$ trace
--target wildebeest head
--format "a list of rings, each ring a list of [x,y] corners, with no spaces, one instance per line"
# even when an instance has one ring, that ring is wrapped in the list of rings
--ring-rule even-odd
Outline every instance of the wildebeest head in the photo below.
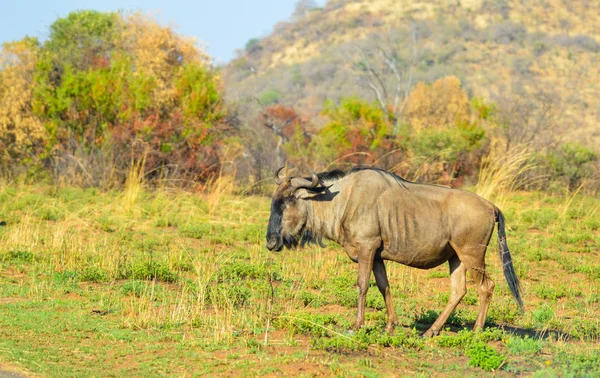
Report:
[[[283,247],[292,248],[296,247],[303,237],[308,216],[307,205],[304,199],[318,193],[324,192],[327,188],[321,184],[317,175],[311,171],[311,178],[293,177],[279,177],[282,167],[275,172],[274,179],[278,187],[273,196],[272,200],[270,216],[266,238],[267,242],[267,248],[272,251],[281,251]]]

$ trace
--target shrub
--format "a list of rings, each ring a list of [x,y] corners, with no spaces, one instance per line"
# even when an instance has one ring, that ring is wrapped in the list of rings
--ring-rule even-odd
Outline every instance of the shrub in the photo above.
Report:
[[[10,127],[9,133],[0,132],[0,164],[10,157],[30,166],[32,174],[50,166],[54,178],[94,186],[123,183],[132,162],[143,162],[144,179],[163,178],[205,179],[219,169],[219,135],[229,127],[228,114],[223,105],[221,79],[211,66],[209,58],[191,41],[175,34],[172,29],[139,14],[123,15],[115,12],[77,11],[56,20],[50,27],[49,39],[42,44],[31,38],[3,46],[0,63],[7,68],[0,71],[0,93],[4,100],[0,107],[0,131]]]
[[[556,150],[549,153],[546,157],[549,166],[554,177],[559,178],[564,178],[568,180],[568,187],[571,191],[577,189],[581,183],[583,178],[593,173],[593,169],[590,164],[599,160],[599,156],[597,152],[578,143],[565,143]]]
[[[260,39],[258,38],[253,38],[249,40],[248,41],[245,46],[245,50],[248,54],[252,54],[262,50],[262,47],[260,43]]]

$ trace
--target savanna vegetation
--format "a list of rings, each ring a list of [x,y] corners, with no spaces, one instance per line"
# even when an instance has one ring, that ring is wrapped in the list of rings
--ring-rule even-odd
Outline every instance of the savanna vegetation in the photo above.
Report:
[[[31,37],[3,44],[0,57],[0,368],[47,376],[132,375],[306,375],[378,376],[415,374],[480,375],[592,376],[600,374],[600,225],[598,123],[596,88],[587,84],[597,73],[598,42],[595,30],[584,26],[596,16],[582,5],[570,7],[561,20],[552,17],[524,20],[517,15],[539,10],[537,5],[479,2],[431,7],[421,3],[392,7],[385,1],[329,1],[323,9],[305,0],[298,1],[291,22],[278,25],[269,37],[251,40],[228,66],[219,68],[196,42],[140,13],[77,11],[54,21],[44,42]],[[412,180],[465,188],[495,202],[506,215],[508,240],[524,293],[525,313],[519,313],[503,280],[495,242],[488,249],[488,269],[497,284],[484,332],[469,332],[477,314],[477,298],[472,287],[438,338],[420,337],[449,299],[448,266],[422,271],[390,263],[387,267],[400,323],[393,334],[385,333],[385,305],[377,290],[368,291],[367,326],[355,333],[347,332],[356,313],[356,267],[335,244],[273,254],[264,247],[274,169],[284,165],[296,173],[346,167],[370,163]],[[318,35],[331,43],[324,53],[316,43]],[[557,32],[561,22],[579,34]]]
[[[0,192],[0,322],[0,359],[29,372],[49,376],[88,376],[103,371],[110,375],[314,375],[379,376],[417,374],[480,375],[593,376],[599,374],[600,265],[597,258],[600,226],[600,200],[580,195],[564,196],[519,192],[504,197],[501,204],[510,225],[509,240],[517,272],[521,280],[526,311],[520,314],[503,279],[495,242],[488,249],[488,271],[497,284],[484,332],[474,333],[470,330],[478,312],[475,285],[468,285],[469,291],[439,337],[424,340],[421,335],[432,323],[449,298],[449,279],[447,265],[426,272],[394,264],[387,265],[400,324],[392,335],[385,333],[386,315],[383,300],[374,286],[368,293],[366,326],[357,333],[347,333],[356,316],[356,268],[337,244],[272,254],[264,246],[264,235],[269,213],[269,197],[239,197],[225,184],[211,187],[200,195],[172,189],[146,191],[139,185],[127,186],[125,192],[42,185],[4,187]]]

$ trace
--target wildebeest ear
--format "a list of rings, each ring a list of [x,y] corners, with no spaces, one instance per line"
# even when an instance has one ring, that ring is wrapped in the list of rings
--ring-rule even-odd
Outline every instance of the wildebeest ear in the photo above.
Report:
[[[320,184],[320,185],[314,188],[301,188],[306,190],[304,191],[296,191],[294,195],[295,195],[296,198],[302,198],[302,199],[315,197],[314,196],[314,195],[318,195],[326,192],[331,186],[327,186]]]
[[[322,193],[328,190],[331,186],[326,186],[322,184],[320,184],[320,185],[314,188],[305,188],[308,192],[313,193]]]

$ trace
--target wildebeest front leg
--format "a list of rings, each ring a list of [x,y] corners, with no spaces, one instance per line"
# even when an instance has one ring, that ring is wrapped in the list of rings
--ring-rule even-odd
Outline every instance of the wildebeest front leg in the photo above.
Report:
[[[397,318],[395,310],[393,306],[390,288],[385,266],[383,259],[375,259],[373,265],[373,270],[376,282],[379,290],[384,298],[387,310],[388,322],[386,327],[386,331],[390,333],[393,332],[393,328],[397,323]]]
[[[358,299],[358,306],[357,319],[355,324],[353,328],[356,330],[360,329],[364,324],[365,317],[366,303],[366,297],[369,286],[370,275],[372,270],[373,260],[369,261],[365,259],[364,260],[359,258],[358,280],[357,282],[359,298]]]
[[[359,298],[358,299],[358,309],[356,322],[353,328],[356,330],[360,329],[364,325],[366,305],[366,297],[369,286],[370,275],[373,268],[373,263],[375,251],[371,251],[365,248],[358,248],[358,262],[359,266],[358,271],[358,278],[357,282]]]

